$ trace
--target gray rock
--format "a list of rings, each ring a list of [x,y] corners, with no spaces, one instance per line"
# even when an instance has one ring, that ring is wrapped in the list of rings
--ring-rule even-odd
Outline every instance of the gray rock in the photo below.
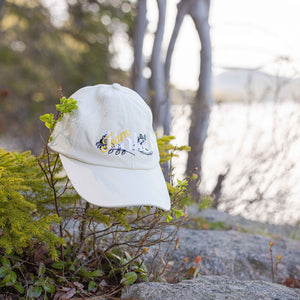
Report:
[[[173,262],[173,272],[175,272],[186,257],[190,260],[183,265],[185,269],[182,273],[193,265],[193,261],[198,255],[202,257],[202,262],[199,273],[203,275],[225,275],[242,280],[257,280],[272,281],[269,245],[270,238],[232,231],[221,231],[181,229],[178,234],[180,240],[178,249],[174,251],[174,244],[170,248],[165,259]],[[289,277],[296,278],[300,278],[300,241],[285,239],[277,239],[273,247],[273,258],[275,263],[276,259],[276,255],[284,255],[278,265],[278,277],[276,282],[280,282]],[[154,246],[147,254],[145,261],[148,266],[157,252]],[[164,253],[169,245],[163,243],[160,253]]]
[[[268,236],[275,238],[284,237],[292,239],[300,239],[300,226],[293,226],[286,224],[280,225],[264,223],[250,220],[244,218],[240,216],[235,216],[219,210],[213,208],[209,208],[201,211],[199,211],[198,206],[195,205],[188,208],[190,217],[192,221],[198,218],[205,220],[210,223],[216,223],[220,222],[225,226],[237,231]]]
[[[269,299],[276,300],[300,300],[299,290],[289,288],[282,285],[259,281],[240,281],[236,279],[225,276],[202,276],[193,280],[187,280],[176,284],[160,283],[150,282],[152,283],[141,283],[130,286],[123,289],[121,298],[133,299],[158,300],[220,300],[226,299],[235,300],[245,299],[246,300],[265,300]]]

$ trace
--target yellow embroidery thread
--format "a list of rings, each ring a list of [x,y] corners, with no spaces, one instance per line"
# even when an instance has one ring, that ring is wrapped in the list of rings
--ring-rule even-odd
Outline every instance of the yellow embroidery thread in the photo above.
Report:
[[[107,146],[101,148],[101,152],[103,153],[107,153],[109,151],[110,147],[112,148],[116,145],[123,141],[125,139],[130,136],[130,131],[128,130],[124,130],[126,131],[120,132],[122,133],[116,136],[116,137],[111,139],[111,143],[110,140],[110,138],[113,134],[113,132],[107,136],[103,139],[103,143]]]

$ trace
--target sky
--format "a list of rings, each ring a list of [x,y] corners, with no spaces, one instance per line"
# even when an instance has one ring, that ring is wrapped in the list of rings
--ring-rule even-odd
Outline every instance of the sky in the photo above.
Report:
[[[294,66],[298,67],[298,72],[300,72],[300,20],[299,16],[300,8],[300,0],[212,0],[211,4],[210,19],[211,31],[213,70],[215,75],[223,71],[227,67],[250,68],[257,68],[262,67],[263,71],[274,74],[278,72],[278,64],[274,62],[277,56],[288,56],[293,61],[280,69],[281,75],[290,76],[294,75]],[[200,47],[200,43],[192,21],[188,16],[185,21],[179,35],[172,64],[171,75],[171,81],[179,88],[196,89],[200,65],[199,55]],[[166,35],[170,36],[176,12],[175,1],[170,0],[167,16]],[[155,14],[151,13],[154,26],[155,20]]]
[[[228,68],[234,67],[239,68],[258,68],[271,74],[277,74],[280,67],[280,75],[293,76],[300,74],[300,0],[211,0],[211,7],[210,16],[213,68],[214,76]],[[200,42],[192,21],[190,17],[186,17],[181,29],[175,48],[171,69],[171,81],[177,88],[197,90],[197,83],[200,66]],[[150,56],[153,40],[153,34],[156,28],[157,16],[156,0],[148,0],[148,7],[149,33],[145,38],[144,52],[145,56]],[[116,62],[122,69],[128,70],[132,62],[132,50],[122,35],[116,36],[115,41],[118,45],[122,43],[124,47],[117,47],[118,51]],[[168,41],[172,32],[176,15],[176,4],[179,0],[168,0],[165,34],[164,51],[166,52]],[[62,6],[64,1],[52,0],[44,0],[56,15],[63,12]],[[278,56],[290,57],[291,62],[279,67],[275,61]],[[145,74],[149,76],[149,70],[145,70]]]

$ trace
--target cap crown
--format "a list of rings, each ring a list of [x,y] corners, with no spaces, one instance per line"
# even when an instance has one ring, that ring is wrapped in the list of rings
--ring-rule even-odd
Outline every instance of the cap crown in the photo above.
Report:
[[[70,158],[89,164],[116,168],[139,169],[151,169],[155,167],[159,161],[159,156],[156,139],[152,126],[152,114],[150,109],[143,99],[136,93],[130,89],[123,87],[118,84],[108,85],[103,84],[81,88],[70,97],[77,101],[78,109],[72,113],[68,113],[64,115],[61,121],[57,123],[53,133],[53,139],[49,146],[54,150]]]

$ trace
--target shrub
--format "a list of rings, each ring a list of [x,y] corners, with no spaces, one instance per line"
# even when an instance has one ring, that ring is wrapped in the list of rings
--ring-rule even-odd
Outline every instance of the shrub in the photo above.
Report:
[[[50,131],[42,154],[37,159],[28,152],[14,154],[3,150],[0,151],[0,249],[2,257],[0,268],[1,288],[8,295],[16,295],[14,299],[21,299],[22,294],[33,299],[40,297],[47,299],[55,295],[59,297],[77,295],[77,296],[117,294],[122,286],[141,281],[149,281],[151,277],[141,258],[148,250],[150,246],[162,243],[171,243],[176,237],[177,230],[187,216],[185,205],[190,201],[187,191],[188,183],[192,178],[174,183],[172,163],[170,170],[170,182],[167,183],[173,207],[169,213],[153,207],[107,208],[94,206],[80,198],[64,174],[58,154],[51,151],[48,147],[52,131],[64,113],[70,113],[77,108],[76,101],[61,96],[60,104],[56,105],[57,111],[56,115],[50,114],[42,115],[41,119]],[[181,151],[189,150],[187,146],[177,147],[169,143],[175,138],[164,136],[158,142],[162,163],[169,161]]]
[[[47,215],[41,215],[37,208],[35,201],[37,195],[33,195],[39,190],[43,190],[44,182],[41,172],[36,163],[36,158],[29,153],[31,152],[17,153],[12,154],[0,148],[0,213],[0,247],[5,248],[8,255],[14,252],[21,253],[24,249],[35,243],[42,243],[48,246],[50,250],[49,253],[54,259],[58,256],[54,247],[62,244],[63,240],[50,231],[50,224],[61,222],[59,217],[53,212]]]

